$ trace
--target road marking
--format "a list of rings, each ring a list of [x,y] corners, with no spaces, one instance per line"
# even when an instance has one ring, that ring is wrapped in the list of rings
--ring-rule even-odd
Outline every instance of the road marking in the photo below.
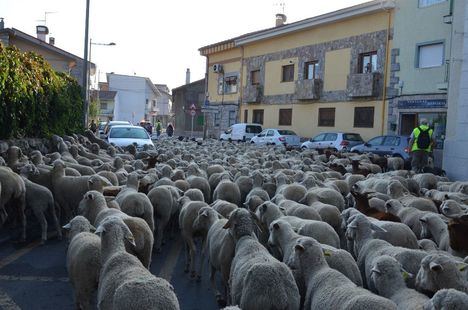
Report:
[[[169,282],[171,281],[172,275],[175,267],[177,263],[178,258],[183,245],[181,238],[178,238],[177,240],[172,246],[163,266],[162,267],[160,272],[159,277],[163,278]]]
[[[28,281],[49,282],[69,282],[69,279],[66,277],[55,277],[35,276],[26,276],[6,275],[0,275],[0,281]]]
[[[9,310],[21,310],[21,309],[11,298],[7,293],[0,289],[0,309]]]
[[[40,239],[36,241],[31,243],[10,255],[1,260],[0,261],[0,269],[4,268],[4,267],[13,262],[22,256],[26,254],[41,244],[41,243]]]

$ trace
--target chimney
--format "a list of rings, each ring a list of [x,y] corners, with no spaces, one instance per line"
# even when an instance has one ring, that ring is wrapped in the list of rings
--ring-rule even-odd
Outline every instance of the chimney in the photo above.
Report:
[[[190,84],[190,70],[191,69],[187,68],[186,73],[186,84]]]
[[[42,25],[38,25],[37,27],[36,25],[36,29],[37,37],[40,41],[41,40],[45,42],[46,40],[46,36],[49,32],[48,28],[46,26]]]
[[[55,45],[55,38],[53,37],[49,37],[49,44],[51,45]]]
[[[0,29],[4,29],[4,18],[0,18]]]
[[[276,27],[284,25],[286,22],[287,18],[285,14],[278,13],[277,15],[276,13]]]

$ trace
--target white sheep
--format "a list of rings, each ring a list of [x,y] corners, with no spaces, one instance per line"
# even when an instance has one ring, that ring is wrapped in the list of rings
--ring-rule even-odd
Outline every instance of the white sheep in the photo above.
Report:
[[[241,193],[239,188],[237,184],[228,179],[222,179],[218,184],[214,190],[213,195],[213,199],[214,201],[219,199],[227,201],[239,206],[241,205]]]
[[[335,190],[328,188],[324,188],[318,187],[316,188],[312,188],[308,190],[300,202],[308,205],[312,205],[312,203],[319,201],[323,203],[332,205],[337,207],[340,211],[344,210],[345,206],[345,201],[341,193]]]
[[[294,246],[294,252],[287,265],[293,270],[298,270],[304,277],[307,289],[306,290],[304,309],[310,310],[315,309],[396,309],[396,305],[391,301],[382,297],[375,295],[368,291],[357,286],[344,275],[336,270],[329,267],[324,256],[324,251],[318,242],[312,238],[302,237],[297,240]]]
[[[397,260],[392,257],[383,254],[382,256],[378,257],[373,261],[372,274],[372,279],[378,294],[395,302],[399,309],[406,309],[423,310],[424,305],[429,299],[428,297],[416,291],[416,290],[407,288],[405,282],[405,278],[414,276],[403,269]]]
[[[230,291],[232,300],[232,304],[237,304],[243,309],[299,309],[300,305],[300,295],[292,273],[285,264],[280,262],[270,255],[267,250],[258,241],[254,235],[254,220],[249,212],[244,209],[237,209],[232,213],[230,218],[224,227],[229,229],[236,242],[235,255],[231,265],[230,280]]]
[[[231,212],[238,208],[238,206],[234,204],[227,201],[221,200],[215,200],[210,206],[216,211],[224,217],[227,218],[229,218]]]
[[[454,289],[442,289],[437,292],[431,299],[431,300],[427,302],[424,309],[427,310],[464,310],[468,304],[468,294],[459,291]]]
[[[468,213],[468,205],[461,204],[454,200],[450,199],[443,202],[440,207],[441,211],[441,213],[448,217],[455,217],[463,215]]]
[[[401,219],[401,222],[409,226],[419,240],[421,238],[422,226],[420,220],[420,218],[431,212],[422,211],[418,209],[411,207],[404,207],[400,201],[395,199],[391,199],[386,202],[386,208],[387,212],[397,216]]]
[[[431,212],[438,213],[438,210],[434,202],[430,199],[426,198],[416,197],[410,194],[408,190],[398,181],[391,181],[388,186],[387,193],[392,199],[397,199],[406,207],[412,207],[422,211],[426,211]]]
[[[135,247],[135,240],[133,234],[121,218],[115,217],[109,217],[97,228],[96,233],[101,235],[101,246],[102,268],[99,279],[98,296],[98,308],[103,310],[118,309],[179,309],[179,304],[173,288],[166,280],[154,276],[145,268],[137,258],[125,251],[125,243],[129,243]]]
[[[98,287],[99,276],[101,268],[101,241],[99,237],[93,233],[95,229],[85,217],[81,216],[76,216],[63,228],[69,230],[70,243],[67,252],[66,262],[69,279],[74,291],[76,309],[92,309],[92,298]]]

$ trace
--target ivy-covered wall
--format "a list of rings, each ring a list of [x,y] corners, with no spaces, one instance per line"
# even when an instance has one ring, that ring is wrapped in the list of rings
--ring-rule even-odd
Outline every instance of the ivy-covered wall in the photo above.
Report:
[[[23,53],[13,46],[5,47],[0,44],[0,139],[24,137],[48,137],[52,134],[60,135],[81,132],[83,128],[82,124],[83,102],[81,88],[75,79],[66,74],[54,71],[48,63],[40,56],[32,52]]]

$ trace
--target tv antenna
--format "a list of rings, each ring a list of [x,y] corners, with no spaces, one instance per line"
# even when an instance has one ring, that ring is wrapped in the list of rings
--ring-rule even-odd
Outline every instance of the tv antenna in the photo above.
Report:
[[[46,27],[47,25],[47,16],[50,14],[54,14],[58,12],[55,11],[48,11],[44,12],[44,19],[38,20],[35,21],[42,22],[43,22]]]

